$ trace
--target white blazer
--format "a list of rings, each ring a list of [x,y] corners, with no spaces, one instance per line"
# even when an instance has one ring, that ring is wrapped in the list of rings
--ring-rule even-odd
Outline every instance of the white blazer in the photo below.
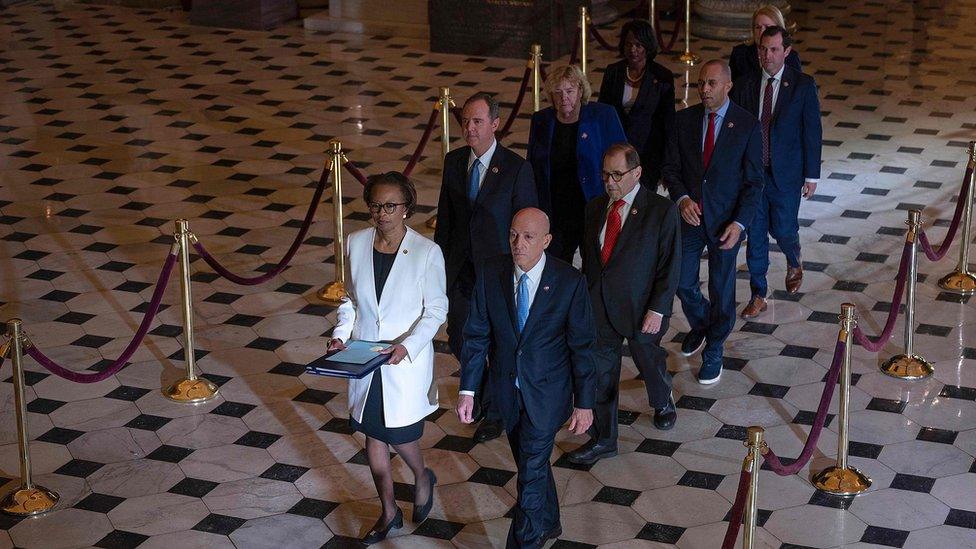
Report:
[[[376,299],[373,262],[374,227],[348,234],[345,253],[348,272],[346,283],[347,296],[339,307],[333,337],[343,340],[390,341],[403,345],[408,355],[397,365],[384,365],[379,368],[383,385],[383,406],[386,427],[402,427],[416,423],[438,408],[437,388],[433,378],[434,361],[433,338],[446,319],[448,306],[443,255],[438,245],[408,227],[382,292],[379,304]],[[350,416],[361,422],[367,395],[374,372],[361,380],[349,380],[348,395]]]

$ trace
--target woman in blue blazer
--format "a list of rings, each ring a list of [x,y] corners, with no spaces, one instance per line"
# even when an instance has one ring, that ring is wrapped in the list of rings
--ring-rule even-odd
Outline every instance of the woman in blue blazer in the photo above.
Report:
[[[774,25],[782,28],[786,28],[784,17],[782,13],[775,5],[765,5],[758,8],[752,16],[752,42],[736,45],[731,51],[729,61],[733,83],[743,77],[753,75],[758,79],[762,76],[758,58],[758,44],[762,33],[766,28]],[[800,58],[794,48],[785,60],[785,64],[790,67],[802,72]]]
[[[553,240],[548,250],[554,256],[571,263],[583,236],[585,203],[604,193],[602,178],[602,161],[604,152],[611,144],[628,141],[614,107],[600,103],[590,103],[591,89],[588,81],[579,68],[573,65],[563,65],[552,68],[545,82],[545,90],[552,106],[533,114],[529,136],[528,159],[533,169],[540,207],[550,216]]]

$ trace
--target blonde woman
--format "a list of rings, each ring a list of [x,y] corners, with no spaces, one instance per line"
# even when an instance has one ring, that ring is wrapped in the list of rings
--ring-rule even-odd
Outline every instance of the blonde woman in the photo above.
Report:
[[[786,28],[784,17],[781,11],[773,5],[765,5],[758,8],[752,16],[752,36],[750,42],[737,45],[731,51],[729,62],[733,83],[744,77],[750,76],[761,77],[761,70],[758,57],[758,45],[760,37],[765,29],[772,26]],[[787,57],[785,62],[786,66],[802,72],[801,62],[799,56],[794,48]]]
[[[549,98],[551,106],[533,114],[529,134],[528,159],[533,169],[540,207],[550,217],[552,240],[547,252],[571,264],[575,253],[582,241],[585,205],[588,201],[604,193],[601,171],[603,154],[611,144],[628,141],[614,106],[589,101],[592,92],[589,82],[578,67],[573,65],[560,65],[552,68],[545,82],[545,92]]]

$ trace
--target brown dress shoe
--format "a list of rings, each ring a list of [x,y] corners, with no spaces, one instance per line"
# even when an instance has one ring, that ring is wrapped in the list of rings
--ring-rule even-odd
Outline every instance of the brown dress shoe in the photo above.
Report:
[[[754,318],[758,316],[768,308],[767,300],[763,297],[758,295],[753,297],[743,310],[740,315],[742,318],[747,319]]]
[[[803,277],[803,272],[802,267],[789,267],[788,265],[785,281],[786,290],[793,295],[798,292],[801,286]]]

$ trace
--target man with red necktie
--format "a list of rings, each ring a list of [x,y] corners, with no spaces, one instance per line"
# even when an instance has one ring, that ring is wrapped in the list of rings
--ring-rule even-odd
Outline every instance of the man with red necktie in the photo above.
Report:
[[[593,424],[589,430],[590,441],[568,455],[569,462],[580,464],[589,464],[617,454],[617,423],[622,344],[626,337],[631,355],[644,380],[650,407],[654,409],[653,425],[662,430],[671,429],[676,421],[675,405],[671,393],[672,380],[666,364],[667,352],[659,345],[667,330],[680,269],[679,214],[674,203],[640,184],[642,168],[637,150],[626,142],[609,146],[603,158],[602,176],[606,194],[592,200],[586,205],[583,244],[581,248],[583,272],[587,279],[596,328],[596,342],[594,349],[596,380],[596,395]]]
[[[722,370],[723,346],[735,323],[735,262],[743,230],[752,221],[764,183],[761,128],[756,117],[727,98],[732,86],[730,69],[723,60],[711,60],[702,65],[698,86],[701,104],[677,112],[675,129],[670,136],[662,172],[664,182],[681,215],[681,270],[677,294],[690,327],[682,344],[681,353],[688,357],[702,349],[702,365],[698,375],[699,384],[710,384],[718,381]],[[702,295],[699,276],[701,252],[708,250],[708,300]]]

